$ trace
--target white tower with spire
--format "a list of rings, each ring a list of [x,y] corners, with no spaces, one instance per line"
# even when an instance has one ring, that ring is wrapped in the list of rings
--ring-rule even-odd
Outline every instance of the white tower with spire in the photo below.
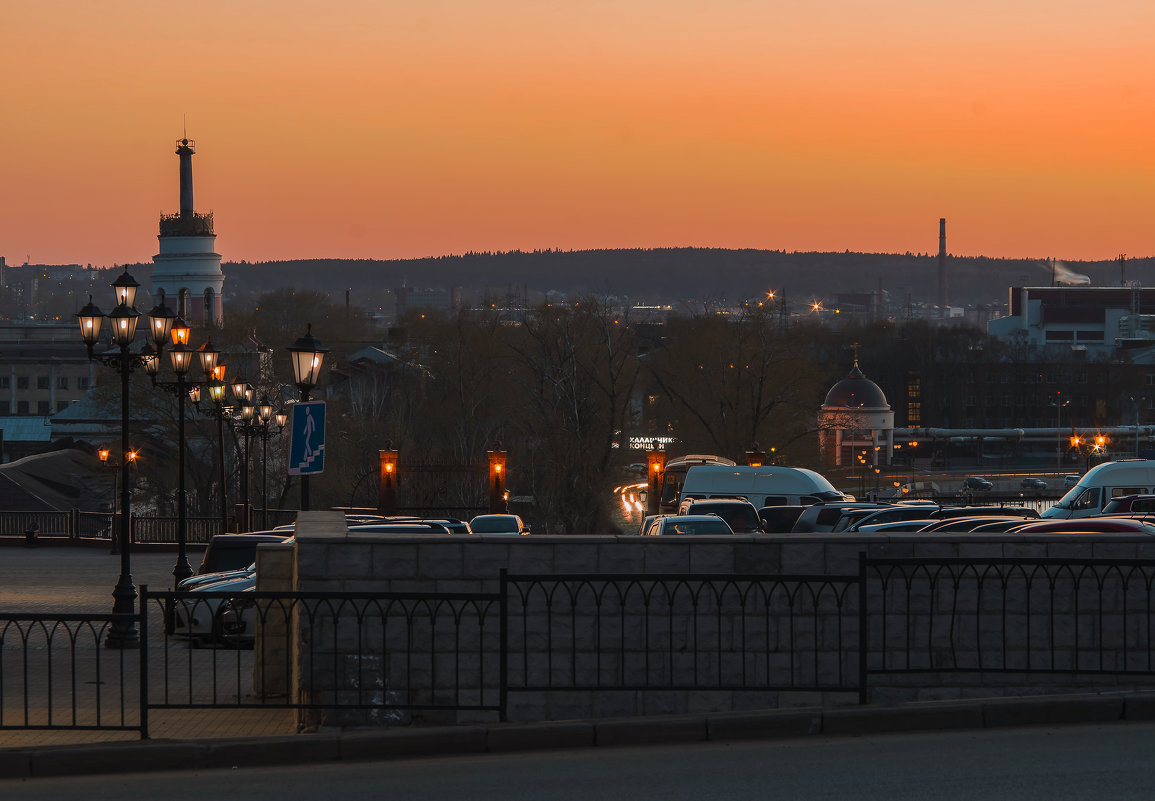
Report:
[[[222,295],[224,278],[221,268],[221,256],[215,252],[215,237],[212,213],[202,214],[194,211],[192,165],[195,143],[186,137],[176,141],[176,150],[180,163],[180,210],[178,214],[161,215],[159,227],[159,253],[153,257],[152,291],[159,304],[162,297],[170,300],[169,305],[189,324],[220,326],[224,323]]]

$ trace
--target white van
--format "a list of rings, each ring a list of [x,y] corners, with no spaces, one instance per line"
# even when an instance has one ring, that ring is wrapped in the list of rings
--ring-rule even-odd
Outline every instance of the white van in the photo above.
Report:
[[[696,465],[688,469],[679,500],[690,498],[725,498],[742,497],[751,502],[755,507],[808,504],[849,500],[848,496],[837,490],[825,477],[809,469],[774,466],[746,466]]]
[[[1131,459],[1099,464],[1080,477],[1077,484],[1072,488],[1052,507],[1041,514],[1043,518],[1061,519],[1087,517],[1101,514],[1105,504],[1113,498],[1134,494],[1152,494],[1155,490],[1155,460]]]

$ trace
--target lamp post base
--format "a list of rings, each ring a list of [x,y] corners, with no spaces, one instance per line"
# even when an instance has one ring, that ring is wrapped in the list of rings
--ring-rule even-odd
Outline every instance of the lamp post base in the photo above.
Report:
[[[174,579],[177,584],[195,574],[185,554],[181,553],[175,566],[173,572]]]
[[[136,649],[140,647],[140,640],[135,618],[137,594],[130,575],[122,574],[112,594],[114,598],[113,614],[119,616],[113,620],[109,633],[105,640],[105,647],[115,649]]]

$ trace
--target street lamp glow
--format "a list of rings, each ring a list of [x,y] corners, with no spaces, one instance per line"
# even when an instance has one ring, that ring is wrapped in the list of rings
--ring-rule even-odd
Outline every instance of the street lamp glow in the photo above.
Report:
[[[307,327],[307,333],[287,348],[291,356],[295,380],[298,387],[306,392],[318,383],[324,356],[328,351],[311,333],[311,323]]]

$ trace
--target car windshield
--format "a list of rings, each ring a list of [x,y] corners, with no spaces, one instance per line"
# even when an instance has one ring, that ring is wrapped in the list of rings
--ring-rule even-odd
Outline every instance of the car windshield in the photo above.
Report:
[[[1082,509],[1096,507],[1098,506],[1099,488],[1088,488],[1077,486],[1066,493],[1054,506],[1063,509]]]
[[[470,526],[471,530],[475,533],[517,533],[519,529],[515,518],[502,516],[495,516],[491,517],[478,517],[471,521]]]
[[[663,527],[663,534],[707,535],[712,534],[732,534],[731,530],[723,520],[719,519],[715,521],[708,520],[684,521],[672,521]]]

